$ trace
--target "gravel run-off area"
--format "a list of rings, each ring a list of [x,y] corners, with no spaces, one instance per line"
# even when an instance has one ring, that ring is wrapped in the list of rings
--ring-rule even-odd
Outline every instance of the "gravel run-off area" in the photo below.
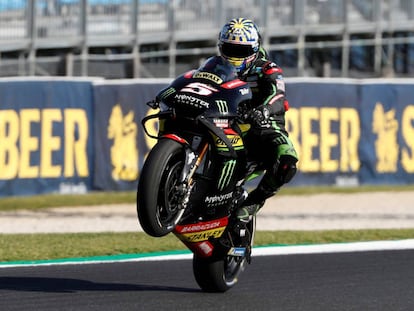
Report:
[[[365,229],[414,228],[414,192],[404,191],[402,192],[378,192],[347,194],[323,194],[292,196],[284,195],[278,195],[269,199],[257,215],[257,230],[318,230],[341,229]],[[0,212],[0,233],[38,233],[53,232],[57,233],[72,232],[127,232],[142,231],[137,219],[136,204],[119,204],[115,205],[85,206],[81,207],[64,207],[44,209],[37,211],[20,210],[16,211]]]

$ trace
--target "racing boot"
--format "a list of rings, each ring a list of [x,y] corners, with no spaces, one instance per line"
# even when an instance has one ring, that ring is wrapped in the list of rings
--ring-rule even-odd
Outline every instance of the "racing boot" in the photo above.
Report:
[[[236,209],[235,213],[236,219],[241,222],[248,223],[264,204],[266,199],[272,196],[277,192],[278,188],[276,190],[270,189],[261,183],[258,187],[249,194],[247,198],[240,207]]]
[[[252,232],[249,231],[249,223],[253,218],[253,217],[264,204],[265,200],[263,196],[260,194],[258,189],[254,190],[247,198],[235,211],[234,214],[236,222],[234,228],[235,232],[239,238],[240,246],[245,247],[249,247],[251,243]]]
[[[244,204],[239,208],[235,211],[235,215],[238,221],[242,222],[243,223],[247,223],[252,220],[253,217],[264,204],[264,201],[259,203],[254,203],[247,205]]]

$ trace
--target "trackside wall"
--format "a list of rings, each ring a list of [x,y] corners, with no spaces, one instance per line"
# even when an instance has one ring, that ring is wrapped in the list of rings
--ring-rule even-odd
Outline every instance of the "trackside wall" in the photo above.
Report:
[[[152,111],[144,104],[155,96],[159,90],[167,85],[170,80],[124,80],[19,78],[0,80],[0,196],[25,195],[48,193],[82,193],[94,190],[135,190],[140,170],[146,155],[156,141],[145,136],[141,124],[141,119]],[[300,157],[299,172],[290,185],[414,184],[414,79],[374,80],[322,79],[287,79],[287,96],[291,107],[287,113],[287,127]],[[151,129],[156,132],[158,125],[154,122]]]

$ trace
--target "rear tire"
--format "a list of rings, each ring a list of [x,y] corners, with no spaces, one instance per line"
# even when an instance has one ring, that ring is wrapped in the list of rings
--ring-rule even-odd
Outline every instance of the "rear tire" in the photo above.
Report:
[[[248,244],[243,246],[246,247],[245,256],[231,256],[226,254],[227,252],[220,256],[216,254],[215,256],[204,258],[199,257],[195,255],[193,257],[193,274],[198,284],[203,291],[210,292],[224,292],[232,288],[238,281],[239,276],[250,262],[251,258],[251,250],[253,246],[256,223],[256,217],[254,216],[252,220],[247,224],[247,228],[250,233]]]
[[[185,153],[182,145],[175,141],[168,139],[161,139],[150,152],[141,171],[138,187],[137,198],[137,212],[139,221],[144,231],[149,235],[156,237],[164,236],[173,231],[179,217],[181,217],[179,205],[180,201],[177,195],[176,187],[185,161]]]
[[[195,279],[202,290],[208,292],[224,292],[230,289],[238,282],[238,278],[240,274],[244,269],[247,263],[246,257],[225,256],[221,258],[216,258],[212,257],[206,258],[201,258],[194,255],[193,260],[193,271]]]

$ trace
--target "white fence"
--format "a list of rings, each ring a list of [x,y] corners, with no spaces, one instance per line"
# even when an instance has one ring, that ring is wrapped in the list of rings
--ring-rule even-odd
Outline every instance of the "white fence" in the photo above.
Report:
[[[200,58],[216,53],[216,39],[221,26],[230,18],[243,16],[253,19],[261,28],[264,45],[279,64],[286,69],[290,76],[339,76],[344,77],[412,76],[414,72],[414,0],[247,0],[235,1],[211,0],[0,0],[0,75],[61,75],[88,76],[96,74],[110,78],[141,77],[172,77],[191,67],[196,66]]]

